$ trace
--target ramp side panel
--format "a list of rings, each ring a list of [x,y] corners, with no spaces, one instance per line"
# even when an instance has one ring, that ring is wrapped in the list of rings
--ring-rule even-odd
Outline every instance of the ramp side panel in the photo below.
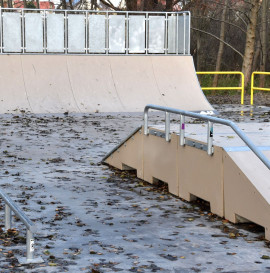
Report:
[[[213,108],[206,98],[200,86],[195,70],[192,56],[183,56],[179,57],[169,56],[151,56],[152,63],[153,67],[153,71],[160,95],[163,98],[165,105],[179,109],[184,109],[190,111],[210,110],[214,110]]]
[[[238,215],[262,226],[265,227],[265,235],[267,239],[270,239],[270,217],[269,219],[270,211],[270,171],[253,153],[249,151],[243,152],[232,152],[224,153],[224,189],[225,217],[232,222],[237,222],[236,216]]]
[[[165,139],[157,136],[149,135],[143,137],[144,141],[143,146],[144,144],[143,158],[144,174],[143,179],[149,183],[153,183],[154,179],[157,179],[167,183],[169,188],[169,192],[173,194],[178,196],[179,189],[178,184],[177,144],[177,138],[175,134],[171,134],[171,142],[166,142]]]
[[[27,98],[27,94],[25,88],[24,80],[24,76],[22,72],[21,61],[21,55],[8,56],[10,55],[1,55],[0,76],[0,113],[15,112],[19,110],[31,111],[32,110],[28,102]]]
[[[179,173],[179,196],[188,201],[191,201],[191,194],[210,202],[211,210],[214,213],[222,217],[224,216],[223,189],[223,167],[222,156],[223,152],[222,148],[215,146],[215,152],[213,156],[209,156],[206,151],[201,150],[193,147],[187,146],[183,146],[185,147],[179,145],[178,151]]]
[[[121,170],[125,170],[125,166],[130,167],[137,170],[137,177],[143,179],[143,135],[141,130],[139,130],[125,142],[115,151],[108,157],[106,158],[104,162],[112,166]]]
[[[44,56],[26,55],[22,55],[22,71],[24,75],[25,85],[32,110],[36,113],[55,113],[68,111],[71,112],[78,112],[79,110],[74,99],[72,87],[70,81],[66,63],[68,57],[64,56],[54,56],[48,55]],[[19,85],[18,90],[21,88]]]

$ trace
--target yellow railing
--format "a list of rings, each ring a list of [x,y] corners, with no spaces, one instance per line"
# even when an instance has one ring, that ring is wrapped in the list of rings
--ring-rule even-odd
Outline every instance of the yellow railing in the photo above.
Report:
[[[254,85],[254,75],[270,75],[270,72],[253,72],[251,78],[251,97],[250,104],[253,105],[254,91],[254,90],[269,91],[270,91],[270,88],[266,88],[256,87]]]
[[[244,104],[244,74],[242,72],[228,71],[220,72],[212,71],[208,71],[206,72],[197,72],[198,75],[216,74],[228,75],[232,74],[237,75],[241,75],[241,86],[235,87],[203,87],[200,89],[205,90],[241,90],[241,104]]]

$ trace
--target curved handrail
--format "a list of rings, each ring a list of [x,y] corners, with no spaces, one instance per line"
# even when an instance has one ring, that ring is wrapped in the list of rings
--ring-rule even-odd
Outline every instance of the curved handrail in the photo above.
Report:
[[[150,109],[162,111],[166,113],[166,121],[165,126],[166,140],[169,141],[169,121],[170,123],[169,117],[169,113],[177,114],[181,115],[181,120],[186,116],[203,120],[208,121],[208,134],[207,138],[208,146],[208,154],[211,155],[213,154],[212,144],[213,142],[213,123],[216,123],[231,127],[234,131],[245,143],[263,163],[270,171],[270,162],[267,157],[263,154],[237,125],[232,121],[219,118],[210,116],[203,115],[201,114],[173,108],[160,106],[156,105],[149,104],[145,106],[144,113],[144,134],[147,135],[149,134],[148,125],[148,113]],[[184,127],[185,126],[181,126],[180,130],[180,140],[183,139]],[[181,121],[182,125],[185,123]],[[181,145],[184,145],[182,141]]]

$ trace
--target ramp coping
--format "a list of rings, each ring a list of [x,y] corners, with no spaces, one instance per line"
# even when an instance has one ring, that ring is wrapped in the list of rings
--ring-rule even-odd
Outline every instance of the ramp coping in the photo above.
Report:
[[[213,124],[216,123],[231,127],[233,130],[244,142],[262,162],[270,171],[270,162],[268,159],[261,151],[246,135],[235,123],[229,120],[219,118],[210,116],[203,114],[196,113],[178,109],[167,107],[150,104],[145,106],[144,113],[144,134],[147,135],[149,134],[148,123],[149,109],[165,112],[165,137],[166,141],[170,141],[170,113],[176,114],[180,114],[180,145],[183,146],[185,145],[185,116],[196,118],[203,120],[208,121],[207,134],[207,151],[209,155],[213,155]]]

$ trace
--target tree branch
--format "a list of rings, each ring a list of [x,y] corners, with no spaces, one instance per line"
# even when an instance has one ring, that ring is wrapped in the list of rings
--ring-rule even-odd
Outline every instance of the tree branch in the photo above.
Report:
[[[191,27],[191,29],[197,31],[208,35],[222,42],[229,47],[234,51],[240,55],[243,60],[244,56],[244,55],[232,46],[226,42],[222,40],[218,37],[214,35],[211,33],[195,28]]]
[[[242,31],[242,32],[246,34],[246,30],[245,30],[239,26],[230,22],[221,20],[222,19],[213,18],[215,17],[200,16],[192,16],[192,18],[201,19],[201,18],[214,20],[216,21],[223,22],[230,25],[235,27]]]

